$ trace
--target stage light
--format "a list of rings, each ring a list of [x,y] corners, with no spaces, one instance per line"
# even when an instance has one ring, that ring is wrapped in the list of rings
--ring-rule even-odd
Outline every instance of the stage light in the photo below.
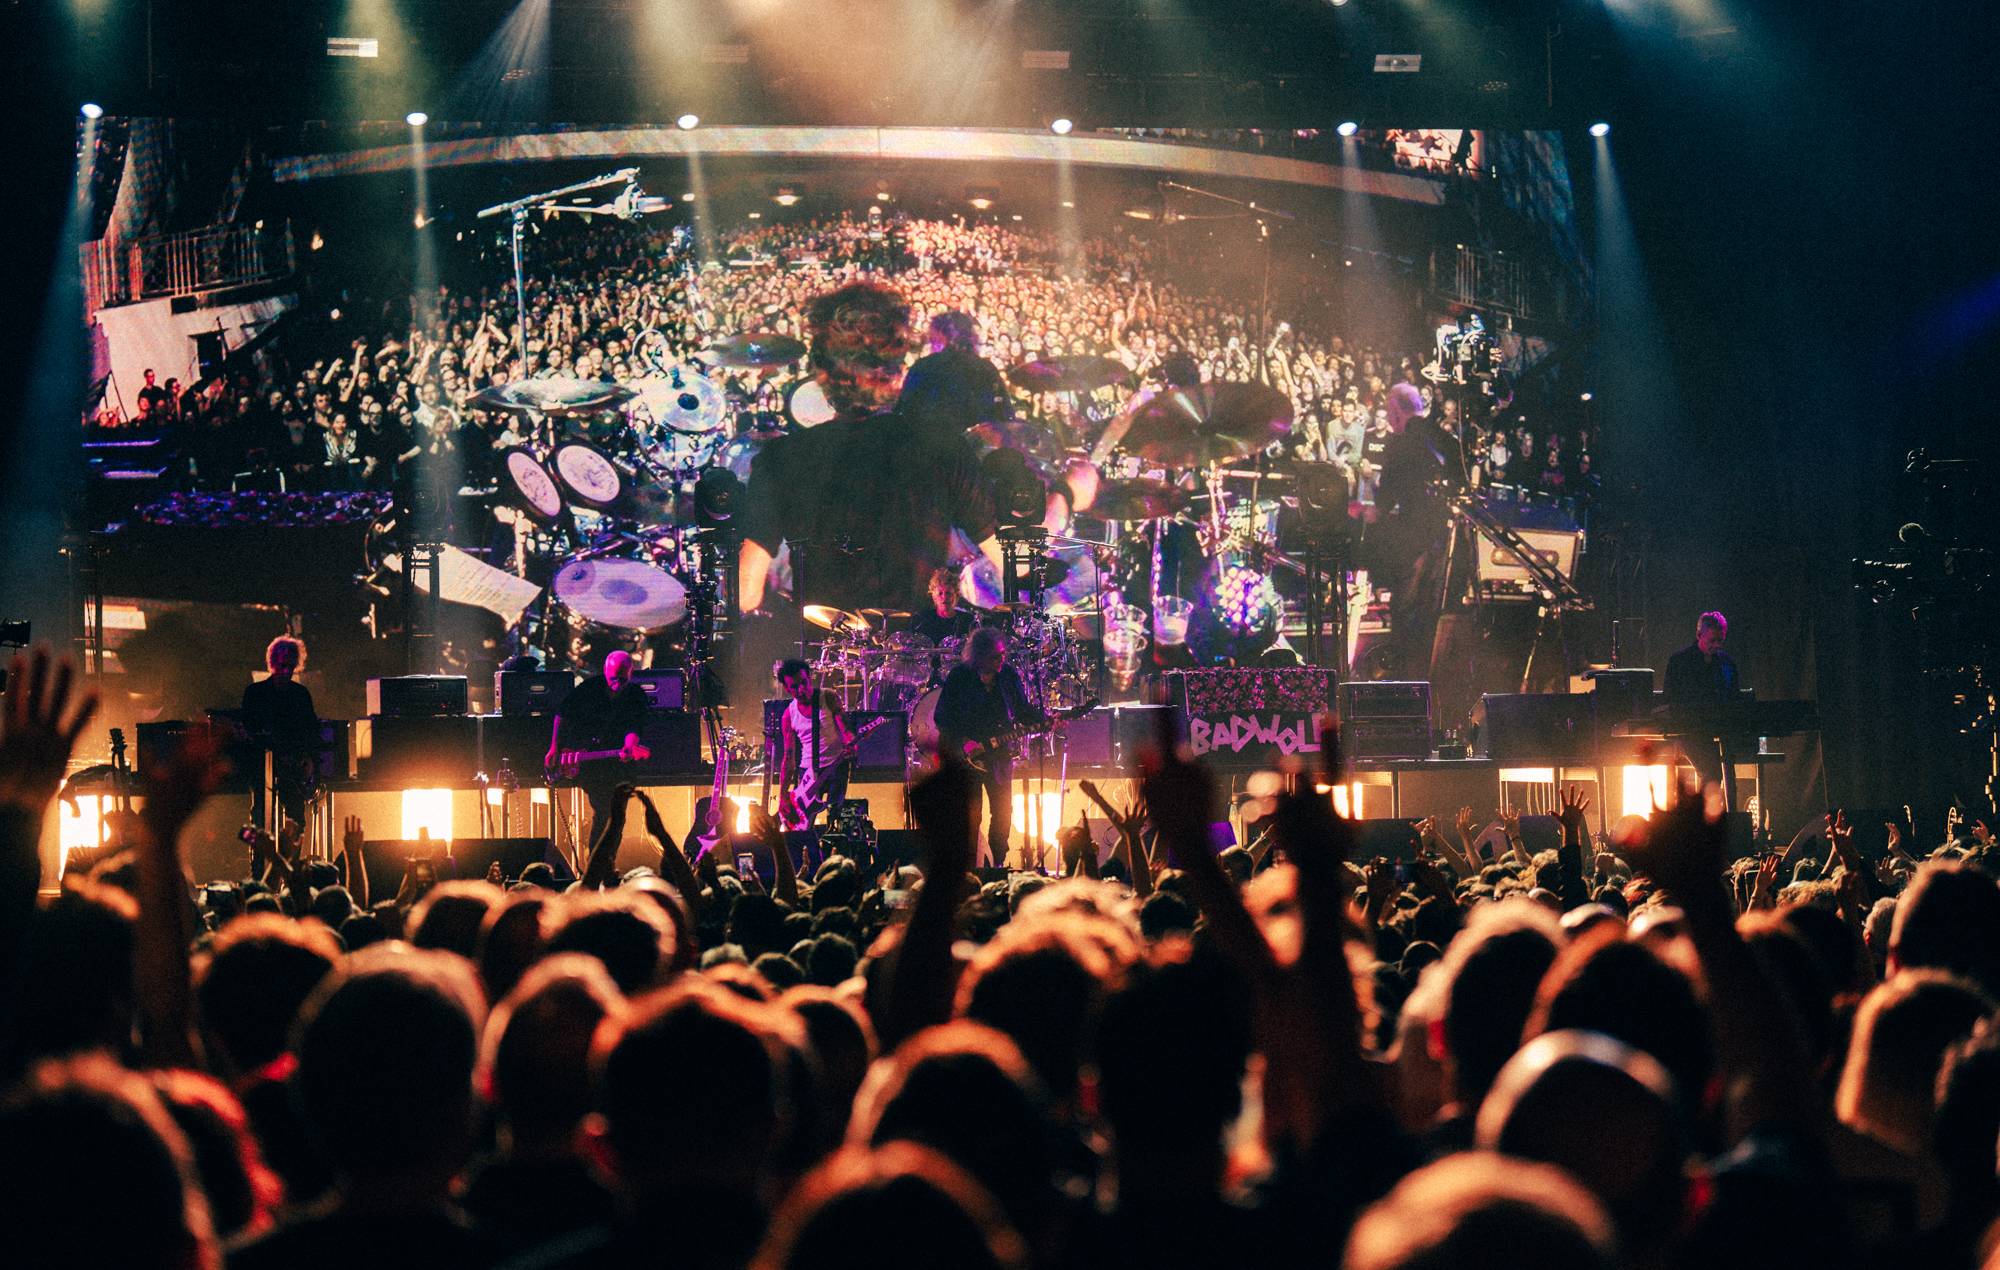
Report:
[[[72,850],[99,846],[101,842],[102,816],[110,799],[93,794],[79,794],[58,800],[59,823],[58,830],[60,847],[65,856]]]
[[[692,113],[684,113],[677,118],[676,123],[681,130],[694,130],[700,123],[699,117]]]
[[[1155,213],[1152,209],[1144,207],[1137,207],[1124,210],[1123,215],[1136,220],[1149,221],[1156,219]]]
[[[781,206],[788,207],[793,206],[802,199],[802,187],[794,184],[780,184],[774,189],[773,200]]]
[[[891,194],[885,190],[879,190],[875,196],[877,200],[885,202],[890,200]]]
[[[1011,216],[1011,220],[1014,222],[1021,222],[1025,219],[1023,215],[1018,213]]]
[[[309,242],[309,250],[316,252],[322,249],[325,245],[325,241],[321,233],[315,230]]]
[[[1045,844],[1054,842],[1061,827],[1062,797],[1061,792],[1043,792],[1038,800],[1017,791],[1013,796],[1014,824],[1029,844]]]
[[[747,834],[751,832],[750,809],[753,801],[745,796],[728,795],[729,801],[734,802],[737,807],[734,832]]]
[[[1580,394],[1580,401],[1587,403],[1593,400],[1593,393],[1586,391]]]
[[[694,202],[696,198],[695,192],[690,191],[682,193],[681,200],[684,202]]]
[[[550,803],[550,790],[546,787],[536,787],[529,790],[531,805],[540,805],[545,806]]]
[[[1061,201],[1060,206],[1064,209],[1074,209],[1075,205],[1074,201],[1065,199]]]
[[[974,209],[983,211],[990,209],[993,204],[991,199],[981,196],[975,196],[968,201]]]
[[[417,212],[413,218],[413,227],[419,230],[425,228],[428,222],[426,218],[422,212]]]
[[[1621,769],[1622,789],[1621,814],[1625,816],[1649,817],[1655,810],[1666,805],[1669,769],[1666,765],[1628,766]]]
[[[1588,131],[1591,136],[1599,138],[1607,136],[1611,129],[1611,125],[1603,120],[1590,124]]]
[[[498,806],[504,802],[505,790],[496,786],[490,786],[485,790],[486,802],[490,805]]]
[[[423,837],[445,843],[452,841],[452,791],[448,789],[405,789],[401,796],[401,837],[406,840],[416,840]]]
[[[879,204],[871,204],[868,210],[868,214],[872,217],[880,217],[882,210]]]
[[[1337,134],[1342,137],[1352,137],[1358,130],[1358,124],[1354,121],[1341,121],[1336,128]]]
[[[428,123],[429,117],[424,111],[412,111],[406,117],[406,123],[412,127],[422,127]]]
[[[81,107],[81,114],[85,119],[94,120],[101,118],[104,112],[102,106],[94,102],[86,102]]]
[[[763,215],[760,211],[752,211],[747,214],[747,218],[751,220],[761,220]]]
[[[1503,785],[1511,783],[1526,784],[1551,785],[1555,784],[1555,771],[1553,767],[1523,767],[1521,768],[1501,768],[1498,773],[1498,779]]]
[[[1074,126],[1073,121],[1065,117],[1058,117],[1051,122],[1049,126],[1056,135],[1067,135],[1072,131]]]

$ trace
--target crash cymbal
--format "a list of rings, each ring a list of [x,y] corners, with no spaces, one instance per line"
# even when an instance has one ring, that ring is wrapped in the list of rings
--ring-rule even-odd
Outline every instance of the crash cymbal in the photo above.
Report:
[[[909,611],[875,608],[862,608],[858,614],[872,625],[879,627],[891,622],[906,621],[911,617]]]
[[[808,604],[803,607],[803,616],[807,622],[822,629],[855,632],[867,632],[870,628],[869,620],[859,615],[831,606],[816,604]]]
[[[1189,503],[1189,493],[1168,482],[1150,478],[1127,479],[1102,483],[1088,514],[1099,519],[1117,521],[1139,521],[1159,519],[1175,515]]]
[[[1125,449],[1170,466],[1189,467],[1245,456],[1290,433],[1294,408],[1285,395],[1263,384],[1218,382],[1163,391],[1137,412],[1122,444]]]
[[[718,340],[706,350],[706,355],[720,365],[745,368],[760,368],[788,364],[796,361],[806,353],[806,345],[798,339],[778,333],[765,331],[743,333]]]
[[[1116,384],[1129,385],[1134,381],[1133,372],[1122,363],[1110,358],[1088,355],[1050,357],[1019,363],[1006,373],[1010,382],[1027,391],[1038,393],[1065,392],[1088,392]]]
[[[636,397],[626,407],[627,416],[636,424],[654,423],[681,434],[702,435],[719,429],[727,419],[727,402],[720,386],[702,374],[682,367],[673,367],[666,376],[629,381]]]
[[[594,414],[615,407],[637,395],[632,388],[606,381],[569,378],[548,378],[515,381],[482,389],[466,401],[471,408],[554,415]]]

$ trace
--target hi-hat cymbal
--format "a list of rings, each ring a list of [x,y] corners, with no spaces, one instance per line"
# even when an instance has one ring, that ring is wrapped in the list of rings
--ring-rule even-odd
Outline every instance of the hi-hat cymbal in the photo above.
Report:
[[[1087,514],[1100,519],[1116,521],[1139,521],[1159,519],[1174,515],[1187,506],[1190,494],[1167,481],[1149,478],[1128,479],[1102,483]]]
[[[706,355],[720,365],[745,368],[761,368],[788,364],[796,361],[806,353],[806,345],[796,338],[773,332],[764,331],[743,333],[718,340],[706,350]]]
[[[727,419],[727,404],[723,391],[713,380],[689,369],[673,367],[666,376],[631,381],[629,386],[635,390],[635,398],[626,408],[627,415],[636,423],[655,422],[678,434],[701,435],[716,431]]]
[[[1245,456],[1290,433],[1294,409],[1285,394],[1260,383],[1217,382],[1163,391],[1138,412],[1122,443],[1125,449],[1170,466],[1186,467]]]
[[[808,604],[803,607],[803,616],[807,622],[822,629],[858,632],[867,632],[871,627],[866,617],[831,606],[818,604]]]
[[[1130,385],[1133,381],[1133,372],[1122,363],[1110,358],[1090,355],[1050,357],[1019,363],[1007,372],[1007,378],[1018,387],[1034,393],[1068,392],[1087,392],[1116,384]]]
[[[571,378],[548,378],[515,381],[487,387],[467,399],[470,408],[562,415],[593,414],[613,408],[636,396],[634,390],[623,385],[606,381]]]

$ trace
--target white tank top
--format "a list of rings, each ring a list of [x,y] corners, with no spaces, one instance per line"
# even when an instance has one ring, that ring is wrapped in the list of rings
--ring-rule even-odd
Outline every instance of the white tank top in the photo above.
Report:
[[[813,717],[794,700],[787,707],[783,716],[784,725],[791,734],[797,747],[799,770],[803,771],[812,766],[813,744]],[[825,769],[846,756],[847,751],[832,712],[821,702],[820,708],[819,768]]]

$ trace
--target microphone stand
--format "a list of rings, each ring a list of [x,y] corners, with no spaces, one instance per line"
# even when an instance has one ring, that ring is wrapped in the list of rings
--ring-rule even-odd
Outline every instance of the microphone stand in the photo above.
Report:
[[[613,184],[636,182],[638,167],[630,167],[566,186],[484,208],[476,212],[476,219],[485,219],[504,214],[510,217],[512,263],[517,310],[517,351],[524,378],[527,371],[527,358],[525,284],[522,249],[524,227],[530,210],[551,204],[565,196]]]

